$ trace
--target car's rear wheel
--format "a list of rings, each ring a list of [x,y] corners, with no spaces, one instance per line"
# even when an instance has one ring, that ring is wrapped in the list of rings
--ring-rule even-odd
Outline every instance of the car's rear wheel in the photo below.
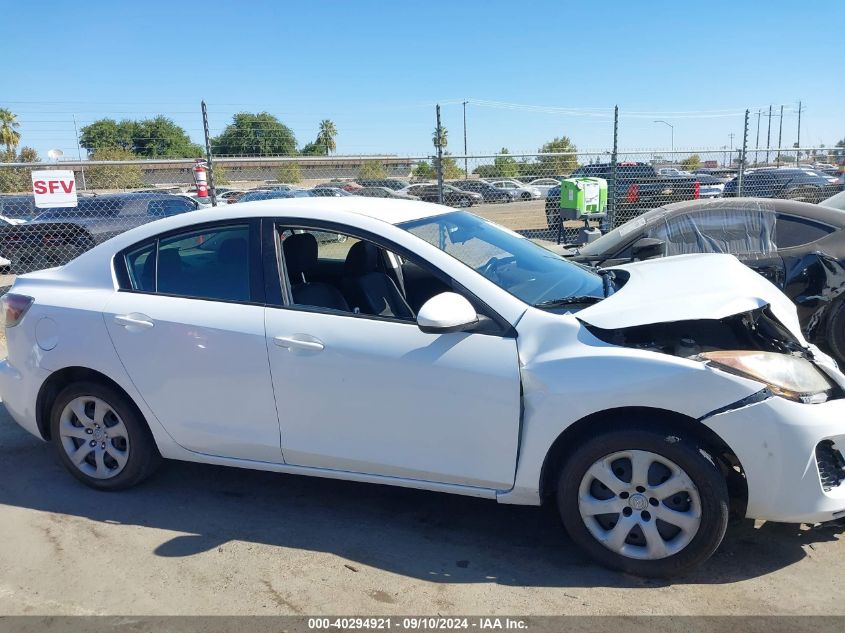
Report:
[[[523,192],[521,195],[521,199],[526,201],[531,199],[532,195],[528,192]]]
[[[133,486],[153,473],[161,459],[149,429],[139,414],[125,396],[109,386],[93,382],[78,382],[65,387],[56,397],[50,415],[51,437],[64,464],[75,477],[89,486],[102,490],[117,490]]]
[[[728,520],[728,489],[723,477],[696,439],[653,430],[621,430],[607,432],[588,441],[576,450],[561,469],[557,495],[558,505],[565,526],[572,539],[598,561],[606,566],[642,576],[669,576],[681,573],[701,563],[711,556],[723,539]]]

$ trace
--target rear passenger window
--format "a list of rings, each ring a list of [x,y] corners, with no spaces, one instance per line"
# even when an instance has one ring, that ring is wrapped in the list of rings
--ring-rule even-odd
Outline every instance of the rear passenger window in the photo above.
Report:
[[[801,246],[818,240],[833,232],[834,228],[803,218],[786,215],[778,215],[776,223],[776,231],[775,240],[779,249]]]
[[[250,289],[249,226],[229,226],[185,233],[161,239],[155,244],[144,246],[125,255],[132,289],[184,297],[232,301],[250,301]]]

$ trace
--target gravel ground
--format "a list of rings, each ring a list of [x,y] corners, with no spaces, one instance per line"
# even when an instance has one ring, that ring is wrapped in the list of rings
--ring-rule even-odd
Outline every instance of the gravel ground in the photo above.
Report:
[[[478,614],[482,615],[605,614],[743,614],[845,614],[842,585],[845,550],[842,527],[807,528],[746,522],[732,527],[723,546],[703,568],[675,582],[645,580],[604,570],[591,563],[565,536],[553,509],[501,506],[489,501],[396,488],[172,462],[142,486],[122,493],[100,493],[84,487],[63,470],[51,448],[20,429],[0,407],[0,615],[41,614],[173,615],[178,614]]]

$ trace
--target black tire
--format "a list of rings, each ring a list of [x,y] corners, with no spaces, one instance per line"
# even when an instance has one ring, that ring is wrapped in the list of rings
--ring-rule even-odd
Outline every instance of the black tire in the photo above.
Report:
[[[845,299],[840,299],[833,307],[828,321],[827,336],[828,346],[832,355],[841,369],[845,368]]]
[[[592,438],[576,449],[561,469],[557,492],[557,503],[564,525],[572,540],[602,565],[636,575],[651,577],[666,577],[681,574],[702,563],[714,553],[723,540],[729,517],[729,499],[727,485],[718,468],[706,457],[700,444],[694,437],[679,435],[677,431],[644,430],[613,430]],[[590,532],[579,510],[579,487],[588,469],[604,457],[620,451],[648,451],[673,462],[684,471],[696,487],[700,502],[701,518],[694,536],[681,550],[669,556],[649,560],[625,556],[606,547]]]
[[[521,199],[525,201],[531,200],[531,194],[527,192],[525,192],[521,194]]]
[[[50,412],[51,440],[57,451],[62,462],[72,475],[87,485],[98,490],[111,491],[121,490],[134,486],[153,474],[161,462],[161,457],[148,426],[131,402],[123,395],[111,387],[100,383],[85,381],[69,384],[57,395]],[[61,415],[66,406],[75,399],[82,397],[90,397],[97,398],[107,403],[121,419],[127,430],[129,442],[128,458],[122,470],[111,478],[101,479],[90,476],[80,470],[73,462],[63,446],[60,429]]]

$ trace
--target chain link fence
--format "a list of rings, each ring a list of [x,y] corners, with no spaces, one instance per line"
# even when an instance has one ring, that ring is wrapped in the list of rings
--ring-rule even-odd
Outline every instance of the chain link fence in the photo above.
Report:
[[[820,148],[747,151],[744,162],[741,149],[617,151],[614,165],[611,151],[537,154],[443,155],[441,160],[431,156],[354,156],[214,158],[212,165],[214,189],[208,198],[199,197],[194,177],[195,160],[67,161],[56,163],[0,163],[0,289],[10,284],[15,274],[61,265],[100,242],[141,224],[178,213],[201,212],[215,203],[220,206],[239,201],[307,196],[416,199],[467,209],[533,239],[552,243],[574,241],[583,221],[559,221],[559,187],[562,179],[575,176],[600,177],[608,182],[608,216],[601,222],[603,230],[611,229],[652,208],[671,203],[697,199],[742,196],[781,198],[818,202],[843,189],[842,156],[831,156],[831,162],[819,162]],[[40,209],[33,202],[31,170],[73,169],[79,196],[76,206]]]

